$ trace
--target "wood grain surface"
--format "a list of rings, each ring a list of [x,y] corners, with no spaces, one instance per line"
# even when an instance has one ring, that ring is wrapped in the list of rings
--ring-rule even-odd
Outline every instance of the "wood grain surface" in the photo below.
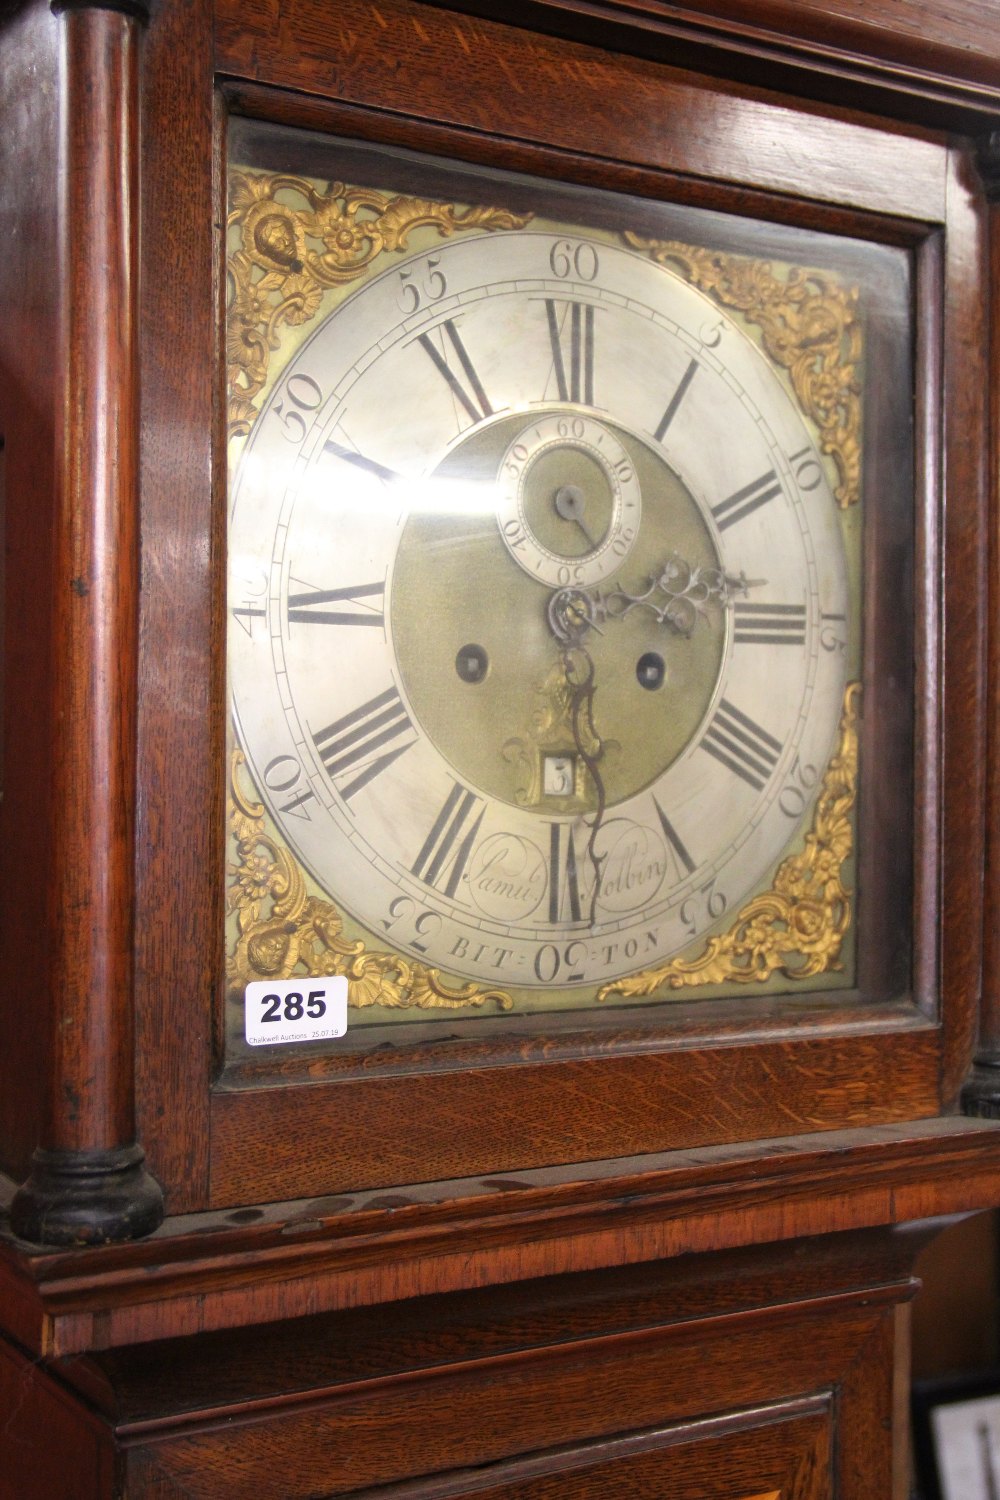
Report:
[[[0,110],[4,123],[4,148],[0,153],[0,193],[9,230],[0,264],[0,369],[0,429],[5,441],[5,539],[3,770],[4,795],[0,802],[0,841],[9,856],[0,861],[0,948],[18,972],[18,982],[0,985],[0,1019],[4,1040],[0,1094],[0,1162],[19,1181],[28,1175],[32,1151],[41,1139],[46,1102],[44,1085],[51,1067],[51,956],[40,935],[50,866],[50,829],[46,810],[51,793],[54,732],[52,697],[40,688],[52,672],[53,514],[56,400],[56,207],[57,115],[50,105],[59,79],[58,29],[47,9],[29,9],[8,20],[0,47]],[[32,963],[17,958],[32,952]]]
[[[0,1285],[7,1327],[20,1343],[44,1355],[70,1353],[437,1293],[718,1250],[968,1212],[995,1202],[998,1125],[954,1119],[640,1158],[576,1165],[534,1173],[418,1185],[390,1193],[371,1192],[170,1220],[146,1241],[80,1252],[39,1253],[0,1244]]]
[[[40,0],[4,7],[0,47],[6,257],[0,259],[0,419],[7,487],[6,707],[0,904],[5,962],[25,980],[0,987],[0,1164],[21,1181],[37,1144],[83,1149],[132,1139],[134,1065],[139,1137],[167,1189],[172,1217],[146,1242],[45,1252],[0,1235],[0,1496],[2,1500],[355,1497],[409,1500],[480,1495],[535,1500],[670,1493],[737,1500],[904,1500],[900,1382],[912,1259],[935,1217],[997,1203],[1000,1125],[952,1116],[987,993],[985,1041],[996,1040],[995,937],[982,938],[1000,903],[998,860],[984,868],[984,820],[996,821],[998,782],[987,761],[987,702],[997,704],[996,597],[987,608],[997,496],[988,464],[991,290],[1000,268],[972,147],[1000,118],[1000,41],[989,0],[901,6],[888,0],[515,0],[503,13],[485,0],[303,0],[162,0],[141,44],[141,161],[127,137],[138,59],[112,10],[55,17]],[[226,1066],[221,1037],[224,881],[224,162],[229,113],[755,220],[762,257],[792,228],[894,249],[913,271],[914,425],[873,463],[868,558],[863,888],[859,990],[846,999],[681,1005],[660,1030],[633,1016],[588,1038],[545,1027],[315,1066]],[[899,366],[872,358],[876,383],[899,384]]]

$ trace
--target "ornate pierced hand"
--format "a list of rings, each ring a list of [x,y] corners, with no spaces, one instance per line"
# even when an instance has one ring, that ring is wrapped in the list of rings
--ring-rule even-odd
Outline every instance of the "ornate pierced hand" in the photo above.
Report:
[[[718,568],[693,565],[675,553],[670,556],[658,573],[652,576],[646,590],[633,594],[619,587],[605,592],[596,592],[592,597],[592,623],[597,629],[597,622],[609,619],[622,619],[636,609],[648,609],[659,623],[668,625],[680,635],[690,636],[700,618],[707,618],[712,608],[724,608],[737,595],[746,595],[751,588],[761,585],[765,580],[749,580],[742,571],[737,577]]]

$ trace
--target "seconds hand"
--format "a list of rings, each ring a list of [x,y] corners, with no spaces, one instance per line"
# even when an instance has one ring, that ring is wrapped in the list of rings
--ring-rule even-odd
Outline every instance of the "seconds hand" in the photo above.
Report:
[[[556,492],[554,499],[556,512],[561,518],[574,522],[579,526],[591,548],[596,548],[600,543],[591,533],[584,519],[584,494],[576,485],[563,485]]]

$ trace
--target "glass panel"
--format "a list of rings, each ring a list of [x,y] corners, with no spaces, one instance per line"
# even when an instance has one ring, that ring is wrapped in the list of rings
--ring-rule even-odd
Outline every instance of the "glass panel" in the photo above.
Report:
[[[495,1032],[542,1011],[559,1027],[603,1025],[624,1005],[664,1022],[664,1002],[845,991],[855,986],[857,729],[862,637],[863,415],[870,345],[899,374],[896,428],[884,423],[904,497],[909,490],[909,256],[900,250],[234,121],[230,140],[229,327],[230,492],[228,586],[231,789],[226,948],[229,1052],[244,1053],[246,984],[258,1041],[336,1049],[464,1026]],[[330,1037],[345,992],[349,1039]]]

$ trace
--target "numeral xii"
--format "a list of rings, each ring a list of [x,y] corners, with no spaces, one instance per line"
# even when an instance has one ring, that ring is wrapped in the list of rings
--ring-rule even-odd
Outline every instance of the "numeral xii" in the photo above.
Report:
[[[594,309],[592,305],[578,303],[560,304],[551,299],[545,299],[547,321],[555,376],[560,401],[594,405]],[[561,306],[563,310],[561,322],[559,312]]]

